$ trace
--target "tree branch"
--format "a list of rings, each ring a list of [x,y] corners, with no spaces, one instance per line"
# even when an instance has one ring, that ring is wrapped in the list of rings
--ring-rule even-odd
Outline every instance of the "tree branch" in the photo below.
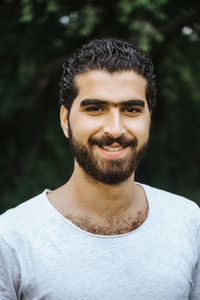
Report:
[[[200,10],[197,10],[195,11],[189,15],[185,15],[178,18],[162,29],[161,32],[164,36],[165,40],[172,40],[177,34],[184,26],[192,26],[195,21],[198,21],[199,23],[200,17]]]

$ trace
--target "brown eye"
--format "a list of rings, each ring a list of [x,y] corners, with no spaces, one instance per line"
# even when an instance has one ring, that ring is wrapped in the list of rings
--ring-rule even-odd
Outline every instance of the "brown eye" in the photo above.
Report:
[[[122,111],[126,113],[135,113],[140,112],[140,109],[132,107],[125,107],[127,108],[123,108]]]
[[[103,111],[103,108],[98,106],[94,106],[92,107],[88,107],[87,106],[86,111],[91,112],[99,112]]]

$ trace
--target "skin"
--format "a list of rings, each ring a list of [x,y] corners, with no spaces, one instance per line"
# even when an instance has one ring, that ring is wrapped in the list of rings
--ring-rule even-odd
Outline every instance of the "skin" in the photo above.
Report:
[[[116,72],[112,74],[102,71],[88,71],[90,72],[75,76],[75,83],[78,89],[78,94],[73,103],[69,115],[66,108],[62,105],[60,113],[61,124],[64,134],[68,139],[68,116],[73,135],[79,141],[83,144],[87,144],[89,137],[94,136],[99,137],[106,135],[114,137],[118,137],[122,135],[129,137],[136,137],[138,141],[137,148],[141,147],[147,140],[149,135],[150,121],[150,114],[147,103],[146,96],[146,92],[147,82],[145,78],[133,71]],[[85,173],[75,160],[74,167],[74,171],[69,181],[61,187],[47,195],[52,205],[62,214],[84,230],[99,234],[118,234],[128,232],[138,227],[145,221],[148,211],[148,204],[144,191],[142,187],[134,183],[134,172],[126,181],[113,185],[105,184],[97,181]],[[127,159],[132,150],[130,146],[114,152],[105,150],[95,145],[93,154],[97,157],[99,162],[115,159]],[[94,99],[104,101],[103,104],[90,104],[90,101]],[[140,100],[131,105],[123,103],[130,100]],[[114,148],[119,147],[119,144],[115,143],[110,146]]]

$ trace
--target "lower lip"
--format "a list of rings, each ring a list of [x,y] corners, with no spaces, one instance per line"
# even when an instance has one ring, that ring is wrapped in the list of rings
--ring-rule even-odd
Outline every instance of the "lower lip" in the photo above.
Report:
[[[127,149],[127,147],[120,149],[122,150],[113,151],[109,151],[98,146],[98,148],[105,156],[115,158],[119,157],[125,153]]]

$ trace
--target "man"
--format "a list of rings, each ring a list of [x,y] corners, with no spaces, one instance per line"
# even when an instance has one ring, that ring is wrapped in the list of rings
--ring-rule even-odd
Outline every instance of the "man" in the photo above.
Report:
[[[125,42],[113,39],[93,40],[81,48],[65,63],[61,84],[61,106],[60,115],[63,132],[70,142],[75,158],[73,175],[65,185],[54,191],[46,190],[36,197],[7,212],[0,217],[0,299],[53,299],[122,300],[126,299],[145,300],[200,300],[200,211],[196,204],[182,197],[134,182],[135,171],[148,143],[151,113],[155,100],[155,82],[152,61],[141,50]]]

